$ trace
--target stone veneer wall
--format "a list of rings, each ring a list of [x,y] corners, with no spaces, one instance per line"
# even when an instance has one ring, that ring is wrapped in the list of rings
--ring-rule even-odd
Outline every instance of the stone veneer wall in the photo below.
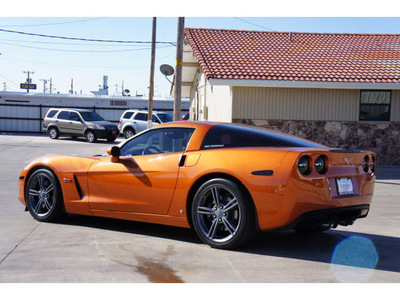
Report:
[[[400,165],[400,122],[353,122],[331,121],[303,121],[281,120],[258,120],[234,119],[232,123],[240,123],[269,129],[289,134],[303,138],[334,148],[342,148],[368,150],[375,152],[377,155],[377,163],[381,165]]]

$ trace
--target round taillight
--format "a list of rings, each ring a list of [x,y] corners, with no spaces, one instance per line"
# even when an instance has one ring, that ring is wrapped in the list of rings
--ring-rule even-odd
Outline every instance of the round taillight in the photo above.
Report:
[[[310,165],[310,158],[307,156],[302,156],[299,160],[298,164],[298,168],[299,172],[303,175],[307,175],[310,174],[311,170]]]
[[[369,167],[372,173],[375,172],[375,158],[373,155],[370,159],[369,163]]]
[[[363,168],[364,172],[368,172],[369,166],[368,167],[369,157],[367,156],[365,156],[362,161],[362,170]]]
[[[314,166],[317,172],[321,174],[325,174],[327,170],[327,157],[323,155],[320,155],[316,160],[314,164]]]

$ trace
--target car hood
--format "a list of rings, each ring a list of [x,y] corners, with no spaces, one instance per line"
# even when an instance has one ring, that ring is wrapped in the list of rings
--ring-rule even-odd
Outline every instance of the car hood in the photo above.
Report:
[[[117,127],[117,125],[108,121],[104,121],[106,120],[102,121],[85,121],[86,124],[91,125],[98,125],[107,126],[112,125],[116,127]]]

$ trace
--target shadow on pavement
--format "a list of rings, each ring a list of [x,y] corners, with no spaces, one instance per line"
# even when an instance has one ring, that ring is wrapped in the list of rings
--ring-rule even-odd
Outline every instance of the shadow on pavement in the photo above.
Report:
[[[400,272],[400,238],[381,235],[376,235],[336,230],[332,230],[322,233],[302,234],[292,230],[278,231],[264,232],[257,234],[255,239],[248,245],[232,251],[262,255],[305,260],[326,263],[331,263],[364,268],[373,268],[385,271]],[[184,228],[122,220],[74,215],[70,215],[59,223],[67,225],[90,227],[121,232],[150,236],[198,244],[203,244],[193,230]]]

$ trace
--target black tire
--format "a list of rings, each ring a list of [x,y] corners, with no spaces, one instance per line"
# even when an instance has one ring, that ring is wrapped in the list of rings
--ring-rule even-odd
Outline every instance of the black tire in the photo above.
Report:
[[[47,169],[38,169],[30,176],[26,185],[25,194],[27,208],[32,216],[37,220],[46,222],[55,220],[63,215],[63,200],[61,188],[58,179],[52,172]]]
[[[131,128],[126,128],[124,131],[124,135],[125,139],[129,139],[131,137],[135,135],[135,130]]]
[[[49,137],[52,139],[58,139],[59,135],[60,135],[58,129],[55,127],[50,127],[47,132],[48,132]]]
[[[97,138],[95,132],[92,130],[87,130],[85,133],[85,138],[87,142],[92,143],[96,142]]]
[[[251,201],[236,183],[226,179],[216,178],[208,181],[201,185],[194,196],[192,208],[192,216],[193,226],[197,234],[202,241],[214,248],[225,249],[232,249],[241,246],[250,240],[253,236],[255,232],[255,228],[254,215]]]

